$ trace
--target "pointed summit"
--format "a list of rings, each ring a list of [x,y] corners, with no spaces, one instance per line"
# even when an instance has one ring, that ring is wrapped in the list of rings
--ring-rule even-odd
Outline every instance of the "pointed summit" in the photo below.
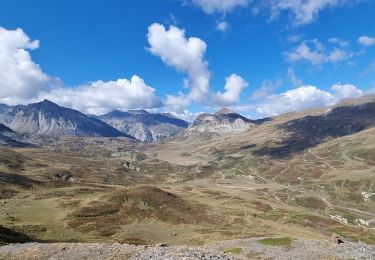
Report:
[[[229,109],[224,107],[224,108],[221,109],[214,114],[217,115],[224,115],[231,114],[235,114],[235,112]]]

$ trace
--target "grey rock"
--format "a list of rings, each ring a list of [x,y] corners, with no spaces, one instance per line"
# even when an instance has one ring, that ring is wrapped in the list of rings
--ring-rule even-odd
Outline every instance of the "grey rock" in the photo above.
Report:
[[[108,137],[131,137],[95,118],[87,116],[76,110],[62,107],[48,100],[44,100],[44,101],[37,103],[26,105],[9,106],[3,105],[0,106],[0,122],[12,130],[22,134],[42,135],[54,137],[67,136],[85,136]]]
[[[188,127],[188,123],[183,120],[177,118],[170,114],[158,113],[150,113],[144,110],[131,110],[126,112],[115,110],[107,114],[97,117],[99,119],[105,122],[115,128],[141,141],[150,142],[159,141],[167,137],[174,136],[183,130]]]

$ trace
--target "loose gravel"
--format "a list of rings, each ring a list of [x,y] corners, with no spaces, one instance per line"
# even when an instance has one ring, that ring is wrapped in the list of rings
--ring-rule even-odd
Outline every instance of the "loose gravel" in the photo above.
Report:
[[[266,246],[258,243],[259,238],[250,238],[248,239],[230,240],[213,243],[202,247],[157,245],[149,246],[139,246],[116,243],[111,244],[99,243],[65,243],[43,244],[38,243],[12,244],[0,247],[0,259],[11,259],[9,260],[28,259],[74,260],[83,259],[97,260],[116,259],[128,259],[141,260],[145,259],[166,260],[182,259],[187,260],[199,259],[210,260],[275,259],[368,259],[375,259],[375,246],[371,246],[360,242],[358,243],[348,242],[338,245],[334,245],[322,240],[294,240],[291,246]]]

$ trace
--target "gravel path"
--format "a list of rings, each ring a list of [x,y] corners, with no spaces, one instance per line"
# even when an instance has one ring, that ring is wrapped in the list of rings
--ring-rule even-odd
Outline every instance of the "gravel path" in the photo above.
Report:
[[[259,244],[255,238],[224,241],[210,244],[203,247],[169,246],[156,245],[152,246],[137,246],[125,244],[83,243],[66,243],[44,244],[35,243],[19,244],[13,244],[0,247],[0,259],[60,259],[67,259],[71,260],[86,259],[100,260],[105,259],[151,259],[162,260],[187,259],[185,260],[196,259],[226,260],[233,259],[318,259],[375,259],[375,246],[371,246],[361,243],[353,243],[349,242],[334,246],[325,241],[319,240],[295,240],[290,247],[276,246],[266,246]],[[236,254],[227,253],[223,253],[227,250]]]

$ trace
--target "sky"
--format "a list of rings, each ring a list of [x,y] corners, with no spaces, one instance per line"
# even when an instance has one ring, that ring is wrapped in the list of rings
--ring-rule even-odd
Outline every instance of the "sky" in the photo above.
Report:
[[[251,118],[259,118],[318,107],[331,106],[346,98],[357,98],[375,92],[375,1],[365,0],[152,0],[2,0],[0,4],[0,102],[10,105],[25,104],[48,99],[60,105],[76,109],[89,114],[103,114],[112,110],[145,109],[156,112],[170,112],[177,116],[190,121],[201,112],[213,112],[224,106]]]

